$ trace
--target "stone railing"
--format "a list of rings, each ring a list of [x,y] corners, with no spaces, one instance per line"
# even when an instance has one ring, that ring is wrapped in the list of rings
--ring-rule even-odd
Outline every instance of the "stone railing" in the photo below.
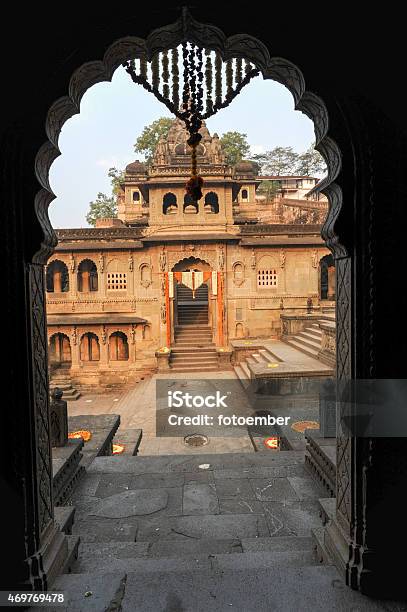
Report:
[[[319,353],[318,358],[324,363],[328,365],[334,366],[336,362],[336,328],[334,323],[328,322],[320,322],[320,328],[322,332],[321,345],[321,350]]]
[[[321,313],[310,314],[280,314],[281,324],[281,335],[283,340],[295,335],[302,331],[306,328],[310,326],[314,321],[318,321],[321,317]]]

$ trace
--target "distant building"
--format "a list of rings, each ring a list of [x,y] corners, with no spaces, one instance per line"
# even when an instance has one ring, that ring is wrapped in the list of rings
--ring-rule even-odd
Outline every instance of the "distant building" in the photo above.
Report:
[[[306,177],[257,177],[255,163],[244,161],[230,168],[226,163],[218,136],[211,136],[205,125],[201,128],[202,140],[198,148],[198,169],[204,179],[203,198],[196,204],[186,195],[185,186],[190,174],[190,153],[183,124],[175,119],[167,138],[160,139],[150,168],[138,161],[128,164],[118,201],[118,218],[99,220],[95,228],[57,230],[59,243],[47,266],[47,304],[50,357],[53,372],[68,370],[73,383],[85,385],[113,385],[125,382],[147,368],[155,368],[162,354],[170,354],[169,365],[176,370],[187,371],[197,364],[208,370],[217,368],[220,348],[226,349],[230,340],[238,338],[277,337],[281,334],[280,313],[305,313],[311,307],[317,311],[322,301],[334,299],[333,263],[320,235],[321,224],[327,212],[327,200],[307,196],[317,179]],[[281,189],[272,203],[256,198],[257,186],[266,179],[281,182]],[[191,346],[182,359],[176,349],[181,346]]]

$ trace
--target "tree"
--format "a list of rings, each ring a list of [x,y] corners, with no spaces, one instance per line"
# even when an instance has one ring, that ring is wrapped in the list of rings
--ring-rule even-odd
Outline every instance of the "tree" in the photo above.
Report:
[[[154,121],[149,125],[144,128],[141,134],[137,139],[134,148],[135,152],[144,155],[147,165],[151,164],[156,147],[161,136],[166,137],[174,121],[171,117],[161,117]]]
[[[86,219],[89,225],[95,226],[97,219],[104,218],[113,218],[117,217],[117,197],[121,190],[121,183],[124,179],[124,172],[114,167],[108,169],[108,176],[111,180],[112,194],[109,196],[101,192],[98,193],[96,200],[90,202],[89,211],[86,217]]]
[[[299,156],[291,147],[275,147],[275,148],[264,153],[253,155],[253,160],[257,162],[260,166],[262,174],[267,174],[279,176],[280,175],[294,175],[297,171]]]
[[[113,193],[109,198],[106,194],[99,192],[95,201],[90,202],[89,212],[86,216],[86,222],[90,225],[95,227],[97,219],[104,218],[113,218],[117,216],[117,207],[116,198]]]
[[[325,174],[327,169],[324,161],[322,157],[319,152],[315,150],[314,145],[311,145],[310,148],[303,153],[298,156],[297,173],[303,176],[317,176],[321,174]]]
[[[258,193],[265,196],[267,202],[271,202],[276,196],[281,186],[277,182],[271,181],[266,181],[261,182],[257,190]]]
[[[113,167],[108,170],[108,175],[111,180],[112,189],[112,193],[113,195],[117,195],[120,193],[121,189],[121,184],[124,180],[124,171],[121,171],[114,167]]]
[[[221,145],[226,157],[227,164],[234,165],[250,154],[250,147],[247,141],[247,135],[236,131],[230,131],[223,134],[220,140]]]

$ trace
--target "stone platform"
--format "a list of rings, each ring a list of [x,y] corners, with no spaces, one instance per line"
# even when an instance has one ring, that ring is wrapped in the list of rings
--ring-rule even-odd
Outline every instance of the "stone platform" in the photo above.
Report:
[[[103,414],[95,415],[90,415],[68,416],[68,428],[69,432],[84,430],[90,431],[92,435],[89,441],[85,442],[82,451],[83,457],[80,464],[86,467],[96,458],[100,456],[111,455],[113,439],[120,425],[120,416],[116,414]]]
[[[65,591],[69,602],[58,611],[115,610],[149,612],[173,611],[198,612],[233,610],[245,611],[275,610],[286,612],[294,610],[321,612],[327,610],[356,610],[374,612],[387,608],[347,589],[333,565],[320,565],[311,531],[322,527],[320,498],[323,491],[304,469],[302,452],[272,452],[267,453],[184,456],[138,457],[127,456],[97,457],[73,496],[77,516],[71,532],[81,538],[79,557],[72,574],[59,576],[52,589]]]

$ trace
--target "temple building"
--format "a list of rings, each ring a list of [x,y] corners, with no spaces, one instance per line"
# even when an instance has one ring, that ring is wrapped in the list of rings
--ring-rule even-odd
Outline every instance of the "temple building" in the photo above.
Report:
[[[212,136],[205,125],[201,128],[202,139],[198,149],[198,170],[204,181],[202,198],[197,204],[186,194],[185,185],[190,175],[191,156],[183,123],[176,119],[166,137],[159,140],[151,167],[137,160],[127,165],[118,200],[118,219],[99,219],[95,228],[57,230],[59,242],[46,270],[48,338],[52,373],[64,369],[76,385],[114,385],[130,381],[137,373],[155,369],[164,360],[169,368],[180,371],[209,370],[225,367],[230,356],[230,342],[237,339],[279,338],[282,332],[281,315],[316,312],[334,299],[335,286],[333,260],[320,235],[328,205],[326,199],[309,193],[318,181],[312,177],[258,177],[256,164],[245,160],[232,167],[227,164],[217,133]],[[271,202],[256,193],[262,180],[279,181],[279,190]]]

